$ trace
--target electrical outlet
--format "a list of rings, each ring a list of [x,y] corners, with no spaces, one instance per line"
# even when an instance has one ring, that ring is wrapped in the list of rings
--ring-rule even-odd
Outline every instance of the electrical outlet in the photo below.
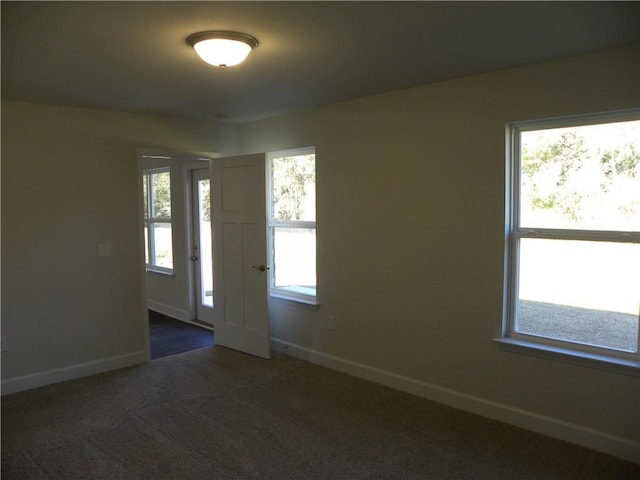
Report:
[[[0,351],[3,352],[7,351],[8,350],[8,346],[7,337],[3,336],[1,337],[0,338]]]
[[[332,315],[328,315],[327,318],[327,329],[330,330],[334,330],[335,328],[335,317]]]

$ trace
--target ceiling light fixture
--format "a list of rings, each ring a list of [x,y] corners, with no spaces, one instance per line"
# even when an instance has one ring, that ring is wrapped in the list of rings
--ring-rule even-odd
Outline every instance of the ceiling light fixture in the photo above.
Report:
[[[205,62],[222,69],[239,64],[245,60],[254,47],[258,47],[258,40],[254,37],[250,35],[242,33],[229,31],[206,31],[193,34],[186,38],[187,43],[193,47],[196,52]]]

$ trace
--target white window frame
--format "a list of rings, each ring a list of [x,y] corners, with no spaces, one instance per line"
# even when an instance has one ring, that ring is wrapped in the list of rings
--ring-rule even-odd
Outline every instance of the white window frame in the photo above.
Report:
[[[175,269],[155,264],[155,249],[154,228],[152,228],[155,223],[169,223],[173,234],[174,227],[172,217],[152,217],[150,214],[153,201],[153,192],[152,188],[151,175],[162,173],[169,173],[170,177],[170,186],[171,184],[171,174],[170,167],[163,167],[143,170],[143,180],[146,184],[147,216],[143,218],[144,226],[147,231],[147,241],[145,246],[149,262],[145,262],[146,271],[172,275]],[[172,238],[172,265],[175,265],[175,252],[173,251],[174,243]],[[171,209],[173,209],[173,198],[171,201]]]
[[[495,339],[503,349],[517,353],[532,354],[546,358],[571,362],[592,367],[597,367],[637,376],[640,368],[640,348],[635,352],[627,352],[575,342],[559,340],[516,332],[516,327],[519,292],[518,280],[519,276],[519,247],[522,239],[553,239],[576,240],[603,242],[640,243],[640,232],[627,231],[580,230],[540,228],[524,228],[520,226],[520,151],[520,132],[575,126],[582,126],[634,120],[640,119],[640,111],[636,110],[622,111],[535,121],[511,123],[506,126],[506,205],[504,299],[501,337]]]
[[[267,214],[268,250],[269,280],[269,292],[271,297],[279,300],[290,301],[314,307],[318,307],[317,286],[317,277],[316,280],[316,287],[313,292],[307,289],[288,287],[284,288],[275,286],[275,253],[273,241],[275,228],[289,228],[312,229],[316,232],[316,239],[317,235],[316,221],[284,221],[274,219],[273,210],[273,160],[277,158],[307,155],[316,155],[315,147],[298,148],[267,153]],[[317,191],[317,182],[316,185],[314,195]]]

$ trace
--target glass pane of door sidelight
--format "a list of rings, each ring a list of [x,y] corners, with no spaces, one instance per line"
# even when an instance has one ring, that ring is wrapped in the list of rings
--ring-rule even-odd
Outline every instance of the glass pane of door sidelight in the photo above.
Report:
[[[213,283],[211,210],[210,177],[208,168],[192,169],[192,221],[193,249],[191,259],[193,263],[194,291],[195,309],[196,319],[213,325]]]
[[[211,217],[210,206],[210,179],[202,179],[197,182],[199,209],[198,215],[200,254],[200,296],[202,304],[209,307],[213,307],[213,290],[212,257]]]

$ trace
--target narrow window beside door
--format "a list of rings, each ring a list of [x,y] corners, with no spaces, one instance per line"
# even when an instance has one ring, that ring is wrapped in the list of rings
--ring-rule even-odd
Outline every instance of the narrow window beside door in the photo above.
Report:
[[[210,176],[208,168],[196,168],[191,170],[190,183],[190,189],[192,197],[192,216],[191,220],[193,249],[191,253],[191,259],[193,267],[193,292],[195,304],[195,319],[212,325],[214,320],[213,307],[214,294],[213,277],[212,253],[211,202]]]

